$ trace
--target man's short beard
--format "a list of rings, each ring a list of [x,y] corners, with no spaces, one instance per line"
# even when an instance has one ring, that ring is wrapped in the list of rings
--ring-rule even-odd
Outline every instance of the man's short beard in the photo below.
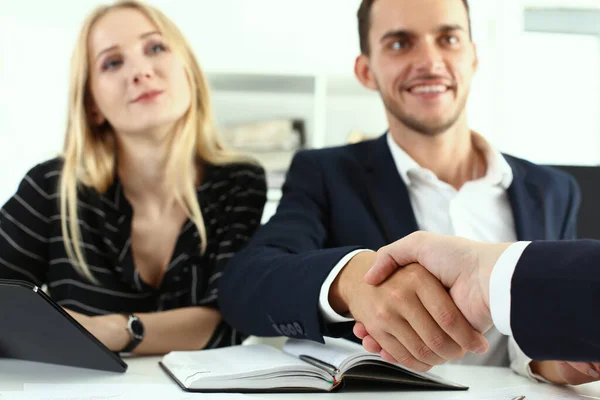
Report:
[[[395,106],[394,102],[385,96],[378,81],[376,79],[376,84],[380,95],[387,111],[395,117],[401,123],[418,133],[428,136],[436,136],[443,133],[453,126],[457,122],[466,106],[467,98],[465,98],[453,116],[446,120],[435,124],[428,124],[413,116],[404,113],[400,108]]]
[[[404,125],[416,132],[428,136],[436,136],[445,132],[457,122],[463,112],[466,104],[466,99],[453,116],[437,123],[430,123],[420,120],[414,116],[409,115],[405,113],[391,101],[381,94],[382,99],[387,110],[391,114],[400,122]]]

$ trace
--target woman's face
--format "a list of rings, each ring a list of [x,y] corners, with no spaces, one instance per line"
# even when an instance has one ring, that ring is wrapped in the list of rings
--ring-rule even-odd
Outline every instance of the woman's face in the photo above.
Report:
[[[190,84],[186,75],[182,60],[175,55],[151,21],[141,12],[134,9],[124,8],[111,11],[96,22],[91,29],[88,41],[90,87],[93,100],[93,123],[99,125],[107,121],[118,134],[139,134],[171,126],[183,116],[190,106],[191,98]]]

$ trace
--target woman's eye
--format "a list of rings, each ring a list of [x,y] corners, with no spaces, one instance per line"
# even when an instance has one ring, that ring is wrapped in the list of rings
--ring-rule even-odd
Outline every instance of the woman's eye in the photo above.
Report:
[[[162,52],[166,50],[166,47],[162,44],[154,44],[150,49],[151,52],[153,53],[157,53]]]
[[[119,59],[111,59],[102,64],[102,69],[105,70],[109,70],[114,69],[121,65],[122,63],[123,62]]]

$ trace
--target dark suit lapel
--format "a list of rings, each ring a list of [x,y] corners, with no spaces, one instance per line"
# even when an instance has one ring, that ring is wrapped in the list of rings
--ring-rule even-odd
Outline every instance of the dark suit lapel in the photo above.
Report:
[[[528,240],[538,240],[549,239],[546,231],[545,210],[545,206],[542,188],[534,182],[527,179],[526,171],[509,157],[504,156],[511,167],[513,172],[513,181],[507,192],[509,200],[513,213],[517,238],[519,241]]]
[[[387,242],[391,243],[419,229],[418,228],[410,200],[407,188],[399,173],[387,143],[386,135],[384,135],[373,142],[366,160],[366,181],[368,194],[374,213],[383,232]]]

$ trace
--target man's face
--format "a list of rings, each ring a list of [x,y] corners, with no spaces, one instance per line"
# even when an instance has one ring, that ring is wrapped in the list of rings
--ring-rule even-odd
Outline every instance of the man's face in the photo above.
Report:
[[[477,67],[477,58],[475,48],[470,38],[467,10],[461,0],[376,0],[371,10],[371,27],[369,33],[370,54],[360,56],[357,60],[356,72],[363,84],[379,91],[389,114],[408,128],[427,135],[436,135],[444,132],[455,124],[464,111],[472,79]]]

